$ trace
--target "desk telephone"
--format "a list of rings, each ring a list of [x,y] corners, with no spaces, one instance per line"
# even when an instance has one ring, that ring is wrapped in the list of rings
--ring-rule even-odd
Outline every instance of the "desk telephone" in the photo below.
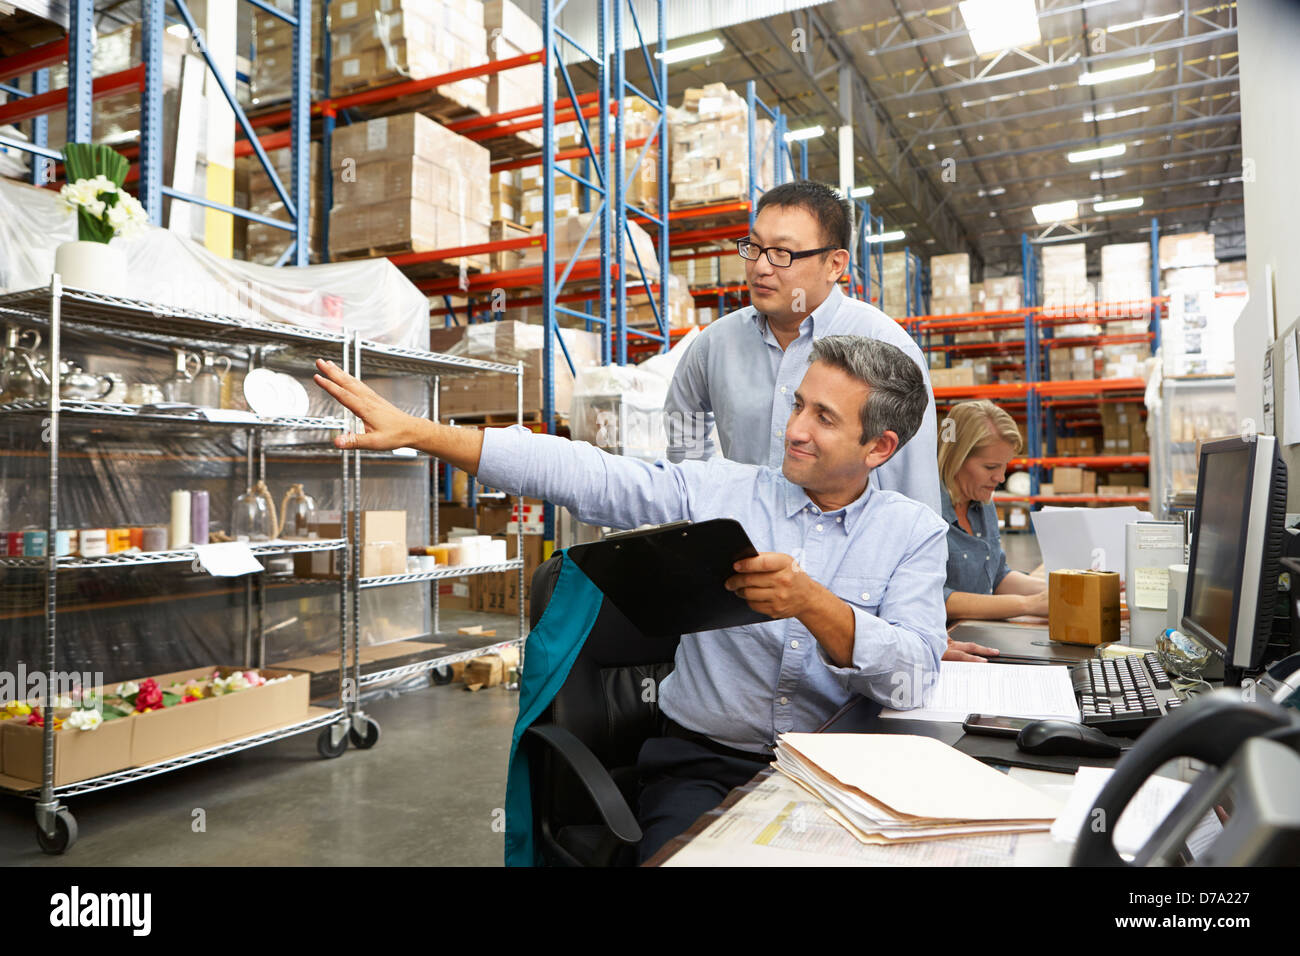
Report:
[[[1080,832],[1071,865],[1195,866],[1300,865],[1300,712],[1295,709],[1300,702],[1300,655],[1293,655],[1273,667],[1258,686],[1256,701],[1246,701],[1239,690],[1221,690],[1194,699],[1150,728],[1116,766]],[[1186,756],[1209,764],[1132,861],[1126,865],[1112,844],[1113,827],[1093,828],[1095,819],[1116,821],[1148,777],[1167,761]],[[1209,811],[1216,814],[1224,829],[1193,861],[1185,840]]]

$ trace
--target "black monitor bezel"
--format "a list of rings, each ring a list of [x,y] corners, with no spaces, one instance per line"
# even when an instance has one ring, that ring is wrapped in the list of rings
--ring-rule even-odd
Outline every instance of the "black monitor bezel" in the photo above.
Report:
[[[1236,554],[1244,555],[1249,534],[1252,504],[1251,497],[1259,455],[1259,445],[1253,435],[1249,440],[1238,436],[1203,442],[1199,451],[1196,503],[1189,546],[1187,582],[1180,624],[1181,630],[1207,647],[1213,654],[1227,662],[1231,662],[1238,638],[1238,620],[1242,595],[1242,578],[1245,566],[1243,561],[1238,561],[1228,636],[1226,642],[1211,634],[1191,616],[1202,518],[1204,509],[1206,458],[1211,455],[1245,451],[1249,453],[1249,465],[1241,502],[1242,516],[1239,539],[1236,544]]]

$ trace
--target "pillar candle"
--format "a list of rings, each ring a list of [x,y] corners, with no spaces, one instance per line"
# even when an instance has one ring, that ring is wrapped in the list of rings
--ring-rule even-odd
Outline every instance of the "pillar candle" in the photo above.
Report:
[[[189,491],[183,490],[176,490],[171,493],[171,513],[169,539],[169,549],[174,550],[190,548],[192,542],[191,533],[191,495]]]
[[[142,529],[142,550],[150,552],[167,550],[169,529],[161,526],[155,526]]]
[[[191,493],[191,536],[194,544],[205,545],[209,542],[209,493],[203,489]]]

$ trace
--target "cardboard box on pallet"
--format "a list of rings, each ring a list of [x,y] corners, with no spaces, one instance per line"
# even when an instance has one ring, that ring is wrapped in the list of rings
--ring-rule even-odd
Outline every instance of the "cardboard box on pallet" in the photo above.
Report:
[[[599,224],[589,227],[595,212],[584,212],[557,221],[550,237],[557,263],[566,263],[575,255],[581,243],[582,252],[579,261],[599,258]],[[628,221],[624,245],[624,263],[630,271],[630,277],[640,279],[640,270],[644,269],[646,279],[653,281],[659,277],[657,252],[653,241],[639,223]],[[543,251],[540,247],[527,250],[524,261],[525,266],[541,266]],[[540,236],[545,226],[539,222],[532,227],[532,231]]]
[[[487,58],[491,63],[541,51],[544,46],[542,28],[510,0],[485,0],[482,6]],[[494,115],[539,106],[544,75],[541,62],[495,73],[487,78],[487,114]],[[517,137],[540,147],[542,143],[542,129],[538,128],[517,133]]]
[[[701,88],[689,88],[684,92],[682,108],[669,110],[670,173],[672,186],[672,206],[676,208],[704,203],[743,199],[749,195],[749,146],[748,107],[743,97],[722,83],[713,83]],[[764,190],[773,186],[773,124],[767,118],[756,118],[755,123],[754,164],[758,189]]]
[[[486,243],[491,213],[489,151],[420,114],[407,113],[340,127],[333,134],[332,155],[335,181],[330,240],[331,256],[368,255],[371,250],[434,249]],[[477,257],[469,263],[478,269],[486,264],[486,257]]]
[[[963,298],[969,301],[971,297],[970,270],[969,254],[960,253],[946,255],[932,256],[930,260],[931,290],[931,298]]]
[[[289,223],[290,218],[279,195],[257,156],[250,155],[236,158],[236,179],[246,183],[248,208],[252,212]],[[292,238],[291,232],[249,220],[246,229],[244,257],[246,261],[270,265],[277,261]],[[312,186],[309,219],[310,262],[316,263],[322,260],[323,225],[328,211],[324,207],[323,179],[319,175],[319,143],[311,142],[308,160]],[[266,151],[268,158],[286,192],[292,195],[292,150],[287,148]]]
[[[1043,294],[1043,307],[1046,314],[1067,315],[1076,312],[1083,312],[1083,321],[1056,326],[1056,334],[1062,336],[1098,334],[1098,325],[1087,320],[1087,311],[1093,307],[1094,291],[1087,278],[1086,246],[1083,242],[1042,246],[1041,259]]]
[[[1216,260],[1214,236],[1210,233],[1195,233],[1173,234],[1160,237],[1158,244],[1159,265],[1162,270],[1177,268],[1215,266]]]
[[[982,306],[985,311],[1012,311],[1022,308],[1022,281],[1019,276],[988,278],[982,284],[984,296]],[[1006,331],[1018,331],[1023,339],[1023,329]]]
[[[430,347],[433,351],[446,352],[511,364],[524,361],[524,408],[527,413],[542,409],[542,366],[543,326],[515,321],[501,321],[431,330]],[[513,376],[476,374],[471,376],[441,376],[440,415],[445,421],[448,417],[510,414],[516,411],[516,381]],[[575,329],[561,329],[560,334],[576,370],[601,364],[600,334]],[[554,408],[566,415],[572,399],[573,376],[559,347],[554,350]]]
[[[873,303],[891,316],[902,316],[907,314],[907,282],[908,276],[907,253],[903,251],[883,253],[881,276],[882,276],[881,291],[882,301]]]
[[[930,373],[932,388],[973,387],[976,383],[975,368],[968,366],[958,366],[946,369],[931,368]]]
[[[1098,299],[1109,304],[1122,303],[1145,302],[1152,297],[1151,282],[1150,243],[1139,242],[1110,244],[1101,247],[1101,288]]]
[[[291,98],[293,82],[292,59],[294,35],[294,28],[287,22],[272,14],[258,10],[253,17],[253,34],[254,54],[251,61],[249,82],[252,104],[261,106]],[[312,93],[324,91],[324,76],[322,50],[322,32],[314,22],[311,33],[312,61],[310,80]],[[293,0],[272,0],[272,5],[288,14],[293,15]]]
[[[1096,473],[1087,469],[1068,467],[1053,467],[1052,472],[1052,485],[1056,494],[1077,495],[1090,495],[1096,492]]]
[[[417,80],[487,63],[487,41],[483,23],[484,5],[463,0],[331,0],[329,7],[332,39],[331,90],[336,93],[356,88],[381,85],[406,79]],[[441,108],[446,113],[487,113],[487,81],[480,75],[439,86],[435,93],[445,101]]]

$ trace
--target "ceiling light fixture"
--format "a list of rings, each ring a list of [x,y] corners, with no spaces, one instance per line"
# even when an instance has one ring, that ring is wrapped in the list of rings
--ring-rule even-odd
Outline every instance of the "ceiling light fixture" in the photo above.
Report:
[[[1128,209],[1132,209],[1141,207],[1144,201],[1142,197],[1127,198],[1098,202],[1094,202],[1093,207],[1094,211],[1103,213]]]
[[[797,130],[787,132],[784,137],[786,142],[793,142],[806,140],[822,136],[825,131],[822,126],[818,125]]]
[[[1090,179],[1095,181],[1116,178],[1126,174],[1128,170],[1120,169],[1110,170],[1094,171],[1090,172]]]
[[[879,234],[866,236],[864,241],[868,243],[882,243],[896,241],[905,237],[904,231],[900,230],[895,230]]]
[[[857,187],[850,191],[850,198],[863,198],[868,197],[874,194],[874,187],[866,184],[865,186]]]
[[[666,64],[671,64],[694,58],[720,53],[725,48],[722,40],[717,37],[675,48],[662,53],[656,51],[655,58],[660,59]]]
[[[982,55],[995,53],[1008,49],[1032,45],[1042,42],[1034,0],[961,0],[959,9],[968,29],[971,41],[976,53]]]
[[[1076,200],[1067,200],[1058,202],[1035,205],[1031,209],[1036,222],[1040,224],[1046,224],[1072,220],[1078,218],[1078,204]]]
[[[1126,144],[1120,143],[1091,149],[1067,152],[1067,160],[1071,163],[1084,163],[1123,155],[1126,151]]]
[[[1150,106],[1142,106],[1119,111],[1112,110],[1102,113],[1085,112],[1082,117],[1084,122],[1103,121],[1112,120],[1129,116],[1142,114],[1149,111]]]
[[[1107,27],[1105,32],[1115,32],[1170,21],[1183,15],[1178,12],[1168,14],[1149,17],[1137,20],[1122,23]]]
[[[1080,74],[1078,81],[1079,85],[1095,85],[1153,73],[1155,69],[1154,57],[1146,60],[1098,71],[1086,71]]]

